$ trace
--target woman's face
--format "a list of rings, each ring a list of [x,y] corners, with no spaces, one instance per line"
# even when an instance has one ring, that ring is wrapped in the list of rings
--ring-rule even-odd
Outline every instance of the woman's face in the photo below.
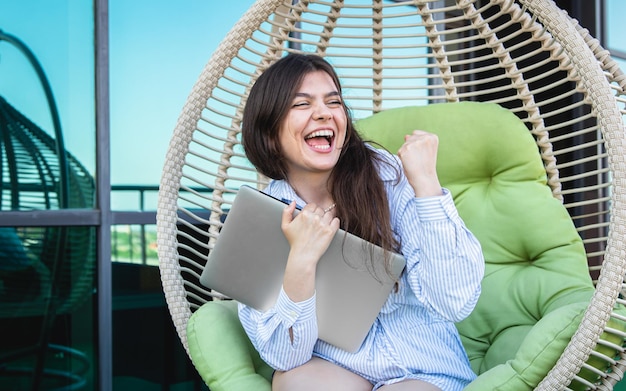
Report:
[[[330,172],[337,162],[346,136],[346,116],[340,94],[331,77],[325,71],[315,71],[307,74],[298,90],[286,117],[279,131],[279,139],[283,155],[286,159],[287,174],[290,179],[295,175],[314,173]]]

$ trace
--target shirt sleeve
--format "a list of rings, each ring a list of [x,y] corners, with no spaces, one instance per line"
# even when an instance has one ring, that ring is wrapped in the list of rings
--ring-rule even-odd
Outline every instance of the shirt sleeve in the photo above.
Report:
[[[284,371],[289,370],[305,363],[312,357],[313,348],[318,338],[318,333],[316,313],[316,295],[305,301],[299,302],[292,302],[282,288],[274,307],[264,312],[259,311],[239,303],[239,317],[243,327],[252,343],[263,359],[274,369]]]
[[[484,270],[484,261],[480,244],[473,234],[468,230],[459,215],[451,195],[447,189],[443,189],[443,196],[416,198],[407,184],[403,189],[400,185],[400,201],[397,212],[397,232],[400,238],[402,252],[407,262],[406,271],[409,285],[417,300],[440,317],[455,322],[462,320],[470,314],[479,298]]]

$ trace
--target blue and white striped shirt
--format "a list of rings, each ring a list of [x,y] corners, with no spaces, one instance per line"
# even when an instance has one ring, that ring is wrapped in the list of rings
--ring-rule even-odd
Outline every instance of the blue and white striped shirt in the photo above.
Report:
[[[318,339],[315,309],[315,296],[303,302],[293,303],[283,291],[272,309],[262,312],[240,304],[239,317],[248,336],[265,361],[276,370],[288,370],[303,364],[313,356],[321,357],[357,373],[374,384],[374,388],[406,379],[418,379],[432,383],[445,391],[462,389],[475,377],[454,324],[468,316],[478,300],[484,269],[482,251],[476,238],[469,232],[460,218],[450,194],[445,188],[444,195],[417,199],[404,174],[398,184],[396,170],[383,163],[378,169],[386,187],[391,214],[392,227],[401,245],[401,252],[408,263],[400,281],[398,291],[391,293],[359,350],[354,353],[349,353]],[[299,206],[306,204],[285,181],[272,181],[265,191],[275,197],[296,201]],[[388,159],[402,171],[399,159],[384,151],[379,152]],[[292,329],[293,343],[288,330]]]

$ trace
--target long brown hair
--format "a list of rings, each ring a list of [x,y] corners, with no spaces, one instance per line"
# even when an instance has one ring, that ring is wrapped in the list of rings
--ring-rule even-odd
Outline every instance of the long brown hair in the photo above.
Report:
[[[247,157],[260,173],[272,179],[286,179],[287,171],[279,140],[279,130],[290,109],[294,98],[305,76],[313,71],[323,71],[330,75],[340,95],[342,91],[339,79],[333,67],[320,56],[309,54],[289,54],[272,65],[260,76],[251,90],[243,113],[242,142]],[[391,251],[398,251],[398,245],[391,226],[389,206],[384,185],[378,173],[377,164],[385,164],[372,149],[368,147],[355,128],[348,108],[341,100],[347,119],[346,138],[337,163],[331,173],[329,180],[329,190],[336,204],[336,215],[340,220],[343,229]]]

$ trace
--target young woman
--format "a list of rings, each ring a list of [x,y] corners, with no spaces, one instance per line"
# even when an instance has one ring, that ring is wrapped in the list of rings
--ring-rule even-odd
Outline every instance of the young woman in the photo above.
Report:
[[[280,296],[272,309],[262,312],[240,304],[240,319],[250,339],[265,361],[276,370],[273,380],[273,390],[462,390],[474,377],[454,323],[463,319],[471,312],[479,296],[484,267],[480,245],[459,217],[449,192],[441,187],[436,171],[438,137],[423,131],[415,131],[407,136],[396,156],[366,144],[354,128],[342,95],[339,79],[332,66],[318,55],[289,54],[267,69],[253,86],[244,111],[242,141],[247,156],[259,171],[273,180],[265,191],[278,198],[292,200],[282,215],[282,230],[291,246]],[[403,253],[407,266],[359,350],[349,353],[318,339],[315,306],[315,266],[339,227],[390,250]],[[302,211],[294,217],[295,206],[303,207]]]

